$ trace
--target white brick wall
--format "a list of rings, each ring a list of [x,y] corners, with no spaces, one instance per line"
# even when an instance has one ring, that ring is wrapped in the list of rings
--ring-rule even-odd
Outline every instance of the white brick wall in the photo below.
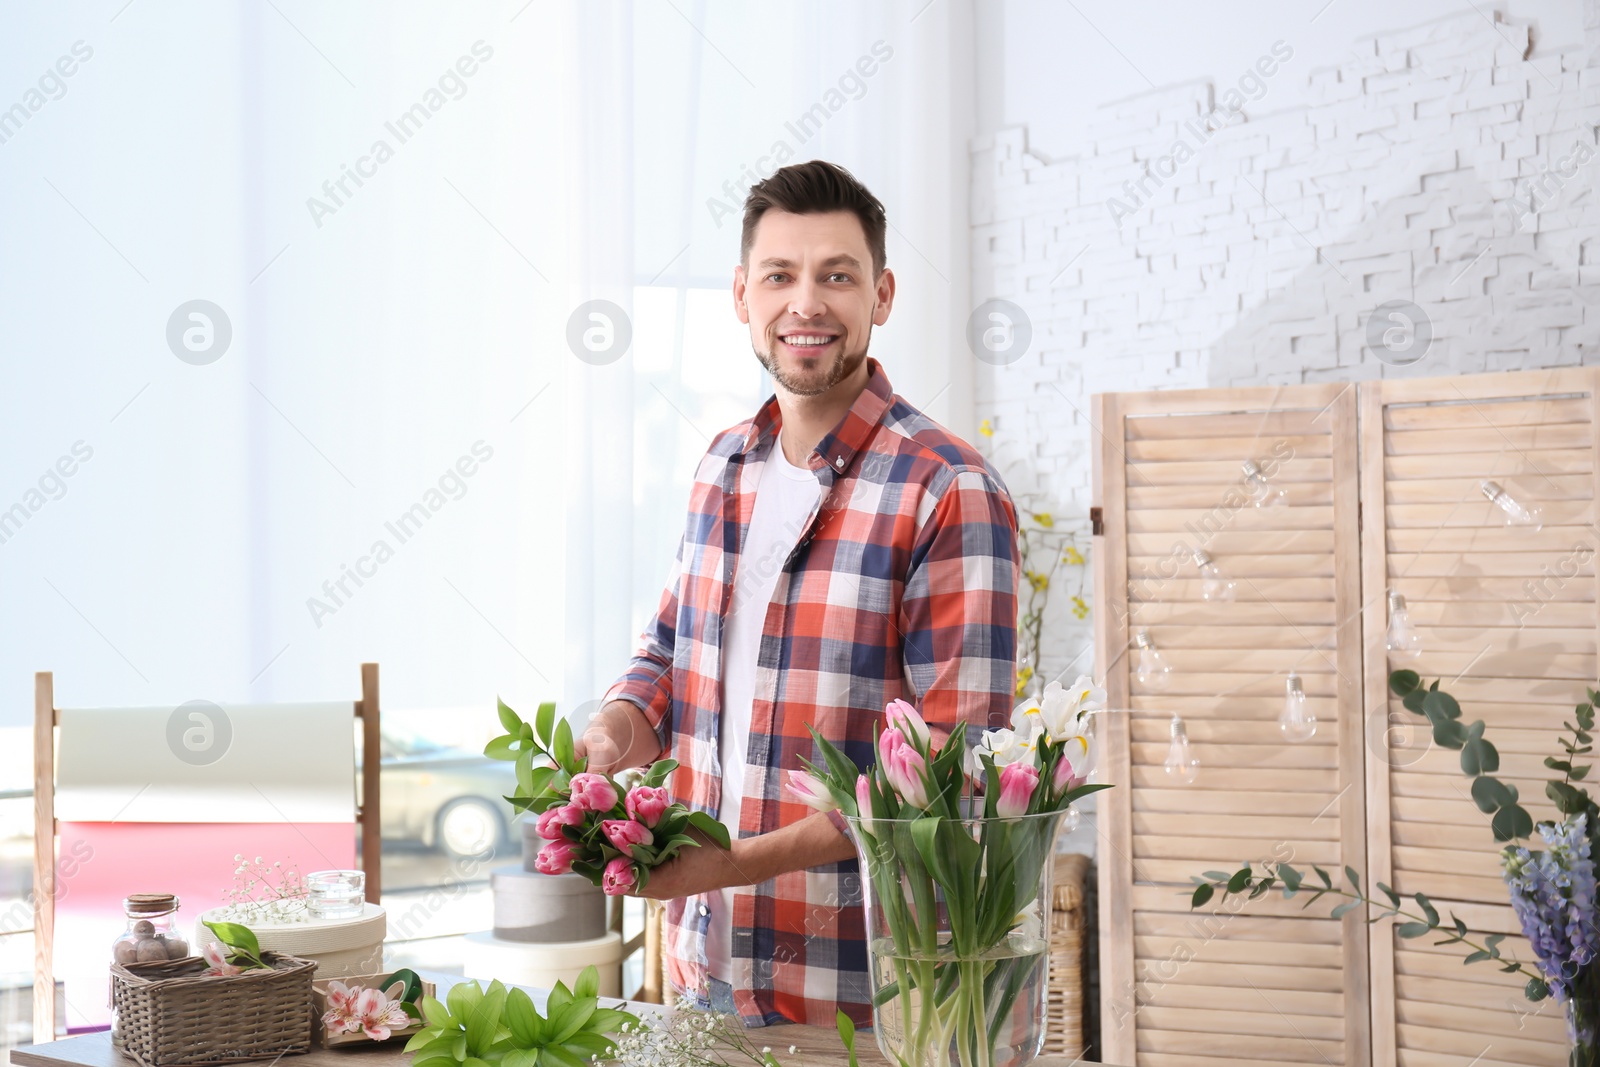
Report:
[[[1600,362],[1600,149],[1600,0],[1584,0],[1587,39],[1583,47],[1530,59],[1530,30],[1481,5],[1453,17],[1353,41],[1348,63],[1328,70],[1301,71],[1292,55],[1264,79],[1265,94],[1205,140],[1193,133],[1235,84],[1192,84],[1162,89],[1105,106],[1079,156],[1048,161],[1028,150],[1026,128],[1007,129],[973,144],[973,304],[996,297],[1017,303],[1032,321],[1032,343],[1020,359],[998,366],[979,361],[977,411],[1029,458],[1005,471],[1014,493],[1076,524],[1085,524],[1090,498],[1089,396],[1096,392],[1442,375]],[[1430,320],[1434,339],[1424,358],[1408,368],[1385,364],[1366,345],[1366,323],[1374,308],[1390,300],[1412,300]],[[1091,643],[1089,624],[1071,619],[1063,595],[1053,599],[1044,664],[1060,671]],[[1274,85],[1308,80],[1312,104],[1271,112]],[[1150,194],[1117,227],[1107,202],[1143,179]],[[1512,199],[1526,204],[1531,183],[1564,162],[1571,178],[1550,178],[1534,212],[1519,217]],[[1194,152],[1157,184],[1148,174],[1181,141]],[[1574,145],[1594,154],[1578,166]]]

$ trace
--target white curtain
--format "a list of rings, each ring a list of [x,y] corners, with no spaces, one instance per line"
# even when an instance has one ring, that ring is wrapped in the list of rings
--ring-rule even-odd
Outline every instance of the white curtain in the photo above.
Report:
[[[746,187],[778,165],[772,150],[845,164],[887,204],[898,305],[872,346],[901,393],[970,439],[967,141],[971,126],[972,0],[766,5],[697,2],[322,6],[294,0],[216,5],[196,1],[84,10],[26,6],[11,13],[0,51],[16,100],[81,39],[94,53],[0,144],[0,316],[0,510],[24,507],[0,543],[0,598],[17,622],[0,645],[0,726],[23,726],[32,671],[53,668],[62,704],[294,700],[356,694],[358,662],[377,659],[394,721],[469,742],[491,729],[495,693],[524,708],[551,697],[575,711],[615,678],[659,594],[676,542],[695,461],[715,432],[749,415],[769,392],[728,296]],[[233,332],[227,352],[202,366],[170,350],[168,319],[194,299],[221,307]],[[599,339],[625,321],[632,344],[614,361],[575,356],[567,338],[574,311],[596,299],[619,307],[626,320],[582,319]],[[70,477],[31,492],[80,439],[94,454]]]

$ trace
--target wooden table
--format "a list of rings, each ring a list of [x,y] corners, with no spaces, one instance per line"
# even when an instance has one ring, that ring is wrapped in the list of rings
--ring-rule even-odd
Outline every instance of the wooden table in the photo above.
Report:
[[[11,1051],[10,1062],[17,1067],[135,1067],[133,1059],[113,1048],[108,1031],[65,1038],[54,1042],[21,1046]],[[770,1045],[786,1067],[847,1067],[848,1061],[835,1029],[796,1025],[781,1025],[750,1032],[760,1035],[757,1045]],[[280,1058],[285,1067],[406,1067],[410,1059],[403,1052],[404,1040],[387,1043],[351,1046],[335,1049],[315,1048],[304,1054]],[[887,1065],[870,1033],[861,1033],[857,1040],[858,1061],[863,1067]],[[1034,1067],[1093,1067],[1086,1061],[1047,1055],[1034,1061]],[[459,976],[423,971],[421,975],[438,986],[438,995],[442,1000],[449,986],[464,980]],[[665,1011],[659,1006],[626,1001],[626,1007],[636,1014]],[[523,986],[542,1009],[547,991]],[[604,1006],[621,1007],[625,1002],[602,997]],[[786,1049],[793,1044],[798,1050],[791,1056]]]

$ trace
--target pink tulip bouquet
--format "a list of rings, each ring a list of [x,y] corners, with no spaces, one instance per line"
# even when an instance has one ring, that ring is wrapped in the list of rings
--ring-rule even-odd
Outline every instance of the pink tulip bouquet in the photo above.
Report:
[[[547,841],[536,858],[536,869],[549,875],[577,871],[613,897],[638,892],[646,886],[651,870],[676,856],[682,847],[699,847],[702,842],[687,831],[695,828],[723,849],[730,847],[729,830],[709,815],[671,802],[664,783],[678,764],[670,758],[651,765],[640,784],[625,790],[610,776],[586,771],[587,761],[576,757],[570,726],[565,720],[556,721],[554,702],[541,704],[532,723],[525,722],[501,700],[498,705],[500,721],[507,733],[490,741],[484,755],[516,762],[517,790],[508,800],[517,811],[534,815],[537,834]]]
[[[1103,706],[1105,693],[1084,676],[1068,689],[1057,683],[1015,708],[1009,727],[989,730],[969,749],[964,723],[940,743],[912,704],[891,701],[876,732],[875,763],[859,769],[831,742],[811,731],[823,763],[789,772],[789,791],[817,810],[840,809],[852,828],[865,881],[870,966],[879,1046],[891,1061],[927,1067],[956,1062],[969,1067],[1030,1060],[1042,1041],[1044,982],[1048,956],[1045,915],[1056,832],[1076,799],[1108,786],[1087,784],[1089,748],[1085,715]]]

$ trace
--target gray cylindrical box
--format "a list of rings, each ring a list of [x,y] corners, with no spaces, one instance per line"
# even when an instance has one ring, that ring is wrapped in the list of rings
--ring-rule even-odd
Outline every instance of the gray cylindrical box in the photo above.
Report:
[[[578,874],[549,875],[507,866],[492,870],[490,881],[493,899],[494,936],[506,940],[535,943],[571,942],[598,939],[606,934],[606,896],[586,878]]]

